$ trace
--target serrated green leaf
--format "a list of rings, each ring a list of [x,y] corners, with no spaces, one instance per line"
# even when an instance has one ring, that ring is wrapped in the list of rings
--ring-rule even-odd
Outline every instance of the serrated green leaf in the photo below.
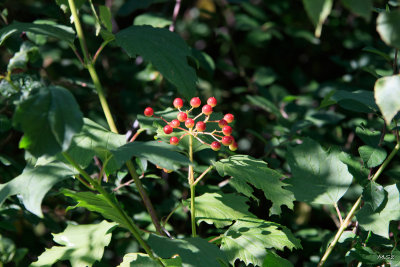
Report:
[[[382,186],[374,182],[370,182],[364,190],[362,195],[365,203],[366,204],[371,206],[373,211],[376,211],[387,199],[388,194],[387,193]]]
[[[12,180],[4,184],[0,184],[0,205],[10,196],[17,195],[21,195],[23,203],[26,209],[39,217],[43,217],[41,206],[42,201],[46,193],[57,183],[75,174],[73,170],[62,163],[53,163],[47,165],[36,167],[32,169],[24,171],[24,172]]]
[[[377,147],[380,141],[380,139],[381,133],[378,131],[372,131],[368,129],[359,127],[357,127],[356,130],[357,137],[358,135],[366,145],[374,147]]]
[[[198,224],[205,222],[209,224],[214,224],[216,227],[221,228],[230,225],[235,220],[242,218],[246,216],[253,216],[248,210],[249,206],[245,203],[248,199],[242,196],[235,194],[207,193],[202,195],[195,198],[196,212],[196,220]],[[184,201],[186,206],[190,207],[190,201]]]
[[[112,18],[110,9],[107,6],[101,5],[99,7],[99,13],[100,19],[103,24],[108,31],[111,32],[112,32],[112,22],[111,20]]]
[[[349,263],[355,260],[369,266],[376,266],[382,264],[384,261],[378,257],[378,253],[374,251],[369,247],[359,246],[361,245],[356,245],[356,247],[351,249],[352,250],[348,251],[345,258],[347,263]]]
[[[117,223],[122,227],[129,229],[125,218],[121,216],[121,214],[116,210],[114,206],[110,205],[110,204],[103,195],[99,194],[95,194],[91,192],[76,192],[68,189],[64,189],[60,192],[78,202],[73,208],[79,207],[83,207],[88,209],[88,210],[100,213],[103,217],[111,220]]]
[[[400,75],[395,75],[387,77],[383,77],[377,80],[374,87],[374,93],[376,102],[388,126],[394,117],[400,110]]]
[[[117,267],[128,267],[132,266],[139,267],[158,267],[160,266],[159,262],[156,261],[150,258],[147,254],[139,253],[129,253],[125,255],[124,255],[122,263]],[[163,263],[165,267],[180,267],[182,266],[182,262],[179,256],[175,258],[169,259],[160,259]]]
[[[65,26],[56,24],[56,25],[45,24],[25,23],[17,22],[13,22],[13,23],[4,27],[0,29],[0,45],[2,45],[5,40],[13,34],[19,34],[23,32],[31,32],[31,33],[44,35],[66,41],[71,44],[73,44],[75,38],[75,34],[74,30],[70,27]]]
[[[285,205],[292,210],[293,206],[294,196],[290,191],[283,187],[288,185],[280,181],[282,175],[275,171],[269,168],[265,162],[260,160],[255,159],[246,155],[236,155],[226,159],[224,159],[216,163],[216,167],[219,174],[222,176],[228,175],[234,177],[230,182],[232,186],[234,186],[237,191],[255,199],[254,195],[252,193],[253,190],[250,185],[251,185],[263,191],[266,198],[272,201],[272,206],[270,210],[270,215],[279,215],[281,212],[281,205]]]
[[[351,173],[358,183],[362,186],[363,186],[367,185],[370,181],[369,179],[368,181],[369,170],[363,166],[362,165],[359,160],[344,152],[341,152],[339,156],[340,160],[347,165],[349,173]]]
[[[16,109],[13,119],[14,124],[22,128],[24,135],[20,142],[20,148],[26,149],[36,157],[43,155],[53,155],[61,151],[66,151],[69,147],[74,134],[81,130],[83,123],[83,117],[78,105],[73,95],[67,90],[61,87],[55,86],[41,88],[31,92],[28,98],[21,102]]]
[[[64,232],[56,234],[53,234],[55,242],[62,246],[54,246],[50,249],[46,249],[39,257],[37,261],[31,264],[32,267],[38,266],[45,267],[49,267],[60,260],[67,260],[71,262],[72,267],[91,266],[102,258],[104,252],[104,248],[110,243],[112,234],[110,233],[116,224],[103,221],[99,224],[77,225],[68,225]]]
[[[368,231],[372,231],[374,234],[389,238],[389,225],[390,221],[395,220],[400,220],[400,213],[399,192],[396,184],[384,187],[384,190],[388,193],[386,205],[382,203],[378,210],[374,211],[371,205],[364,205],[356,214],[357,219],[360,225],[364,230]]]
[[[255,218],[242,218],[233,224],[225,233],[222,240],[221,250],[225,252],[231,264],[234,264],[237,258],[243,261],[247,264],[262,266],[264,260],[267,255],[267,249],[272,248],[279,250],[284,250],[285,246],[291,250],[294,248],[301,248],[300,241],[294,237],[290,230],[283,226],[273,222],[270,222]]]
[[[265,258],[262,266],[265,267],[277,266],[282,267],[293,267],[293,264],[289,261],[279,256],[271,250],[270,250],[266,252],[268,253],[267,254]]]
[[[194,96],[196,88],[196,82],[197,78],[194,69],[188,65],[187,59],[191,54],[187,45],[180,36],[166,29],[158,28],[154,28],[145,24],[144,26],[131,26],[121,31],[116,34],[116,43],[126,51],[130,57],[142,56],[146,60],[150,61],[157,70],[170,82],[177,87],[178,92],[188,99]]]
[[[398,26],[400,22],[400,11],[398,10],[392,10],[394,11],[387,12],[383,12],[378,15],[376,25],[377,23],[377,30],[382,40],[388,45],[396,48],[400,48],[400,30]]]
[[[373,7],[373,1],[371,0],[341,0],[344,6],[352,12],[364,18],[364,19],[368,21],[370,20]]]
[[[303,0],[303,4],[308,16],[315,27],[315,35],[318,39],[321,35],[322,29],[323,24],[330,13],[333,5],[333,0]]]
[[[163,28],[172,24],[172,21],[161,16],[161,15],[150,13],[145,13],[135,17],[134,21],[134,25],[149,25],[153,27],[162,28]]]
[[[378,166],[383,163],[387,155],[387,151],[382,148],[378,147],[365,146],[361,146],[358,150],[361,157],[364,163],[368,168],[372,168]]]
[[[319,144],[313,140],[306,138],[302,144],[290,149],[287,154],[287,160],[292,172],[292,176],[287,182],[292,185],[289,189],[294,193],[296,200],[303,201],[308,203],[323,204],[335,204],[345,193],[351,184],[353,176],[349,173],[346,165],[339,159],[339,153],[335,152],[329,153],[325,152]]]
[[[171,239],[164,237],[158,236],[151,234],[148,240],[149,245],[154,251],[157,255],[163,258],[169,258],[177,254],[179,255],[182,261],[182,267],[196,267],[201,265],[211,267],[221,267],[221,265],[227,262],[225,254],[214,244],[210,243],[203,239],[198,237],[192,238],[175,239]]]

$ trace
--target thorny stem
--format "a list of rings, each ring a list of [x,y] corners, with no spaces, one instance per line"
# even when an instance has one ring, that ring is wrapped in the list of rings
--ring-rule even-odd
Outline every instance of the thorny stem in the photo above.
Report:
[[[339,239],[342,234],[347,227],[351,220],[354,215],[355,212],[361,204],[362,196],[360,196],[354,204],[341,226],[335,236],[333,241],[329,245],[318,265],[318,267],[322,267],[333,250]],[[400,148],[400,143],[397,143],[396,145],[390,154],[379,168],[371,180],[372,182],[376,181],[386,167],[399,150]]]
[[[193,166],[189,165],[188,177],[188,181],[190,186],[191,200],[191,221],[192,233],[192,237],[196,237],[196,230],[195,215],[196,217],[195,208],[195,190],[194,177]],[[191,162],[192,164],[193,162],[193,142],[192,135],[189,135],[189,158]]]
[[[118,133],[118,131],[114,121],[101,84],[94,66],[94,64],[90,59],[82,29],[75,4],[73,0],[68,0],[71,11],[81,47],[83,52],[85,61],[87,65],[86,66],[89,72],[99,97],[100,102],[108,124],[112,132]],[[156,214],[154,210],[153,206],[141,182],[136,173],[136,170],[131,160],[126,163],[128,170],[134,181],[136,185],[148,212],[158,232],[161,234],[163,233]]]

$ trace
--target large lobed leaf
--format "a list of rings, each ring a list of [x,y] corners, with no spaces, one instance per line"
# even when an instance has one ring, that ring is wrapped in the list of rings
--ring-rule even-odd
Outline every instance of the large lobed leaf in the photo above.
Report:
[[[0,205],[10,196],[17,195],[21,195],[23,203],[26,209],[38,216],[43,217],[41,206],[42,201],[46,193],[57,183],[75,174],[74,171],[62,163],[52,163],[50,164],[36,167],[26,171],[9,182],[4,184],[0,184]]]
[[[39,257],[37,261],[31,264],[32,267],[40,266],[43,267],[49,267],[60,260],[67,260],[71,262],[72,267],[91,266],[97,261],[102,258],[104,251],[104,247],[110,243],[112,234],[111,233],[116,224],[103,221],[99,224],[77,225],[68,225],[64,232],[57,234],[53,234],[55,242],[62,246],[54,246],[50,249],[46,249]]]
[[[81,130],[83,123],[83,116],[75,99],[71,93],[64,88],[57,86],[51,86],[41,88],[30,92],[28,98],[21,102],[16,109],[13,119],[14,124],[22,128],[24,135],[20,142],[20,147],[29,150],[31,154],[37,157],[44,155],[54,155],[58,152],[68,150],[73,136]]]
[[[272,206],[269,213],[278,215],[281,213],[281,205],[285,205],[292,210],[293,206],[294,196],[290,191],[284,188],[287,185],[281,181],[282,175],[268,167],[264,161],[255,159],[246,155],[237,155],[221,160],[215,164],[218,172],[222,177],[228,175],[233,177],[229,183],[239,192],[249,197],[256,199],[252,192],[253,192],[251,185],[263,191],[266,198],[272,201]]]
[[[340,159],[340,153],[334,151],[330,153],[325,152],[316,141],[306,138],[302,144],[290,149],[287,155],[287,160],[291,168],[292,176],[288,181],[293,187],[288,188],[294,193],[296,200],[303,201],[308,203],[323,204],[334,204],[345,194],[352,182],[353,177],[349,172],[347,166]]]
[[[160,71],[165,78],[177,87],[178,92],[188,99],[194,96],[196,87],[196,82],[197,78],[194,69],[188,65],[187,58],[192,54],[187,45],[180,36],[166,29],[158,28],[154,28],[145,24],[144,26],[131,26],[119,32],[115,35],[117,44],[123,48],[127,52],[130,57],[142,56],[146,60],[150,61],[156,69]]]
[[[392,75],[394,76],[383,77],[377,80],[374,87],[374,93],[376,102],[387,124],[390,125],[391,121],[394,117],[400,110],[400,75]]]

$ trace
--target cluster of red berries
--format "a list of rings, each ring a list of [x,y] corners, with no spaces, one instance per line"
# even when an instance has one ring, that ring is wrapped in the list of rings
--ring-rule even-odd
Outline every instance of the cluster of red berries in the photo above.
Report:
[[[183,100],[180,98],[176,98],[173,102],[173,106],[180,111],[179,112],[176,119],[169,122],[163,118],[154,116],[154,117],[162,119],[166,124],[163,129],[165,134],[171,134],[176,128],[181,130],[185,133],[179,138],[175,136],[170,138],[170,144],[177,145],[182,138],[187,135],[191,135],[203,144],[210,146],[214,151],[218,151],[221,147],[221,143],[226,146],[228,146],[230,150],[235,151],[238,146],[235,140],[231,135],[233,130],[231,126],[227,125],[234,121],[234,116],[231,114],[227,114],[220,120],[214,121],[210,121],[210,116],[213,112],[213,107],[217,106],[217,101],[215,97],[211,97],[207,100],[207,104],[203,105],[201,109],[201,113],[193,118],[190,118],[190,114],[192,110],[201,106],[201,101],[199,97],[195,97],[190,100],[191,109],[184,111],[180,110],[183,106]],[[221,130],[215,130],[211,132],[206,132],[206,123],[218,123],[218,125]],[[209,144],[198,137],[202,135],[207,135],[211,136],[216,140]],[[144,116],[150,117],[154,115],[154,111],[151,107],[147,107],[144,111]],[[200,120],[196,122],[196,119],[200,118],[203,114],[205,116],[204,120]],[[187,129],[180,127],[181,121]]]

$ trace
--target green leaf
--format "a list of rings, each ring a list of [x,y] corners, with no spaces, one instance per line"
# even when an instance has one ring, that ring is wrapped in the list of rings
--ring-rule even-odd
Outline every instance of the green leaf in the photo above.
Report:
[[[124,254],[123,260],[119,266],[117,267],[128,267],[132,266],[139,267],[158,267],[160,266],[159,262],[156,261],[150,258],[147,254],[139,253],[129,253],[125,255]],[[182,266],[182,262],[179,256],[175,258],[169,259],[160,259],[163,263],[165,267],[180,267]]]
[[[293,206],[294,196],[290,191],[283,187],[288,185],[280,181],[283,176],[277,172],[269,168],[264,161],[255,159],[246,155],[236,155],[226,159],[224,159],[216,163],[217,172],[222,176],[228,175],[233,177],[230,182],[230,183],[237,191],[255,199],[255,197],[252,193],[253,190],[250,185],[251,185],[263,191],[266,198],[272,201],[272,206],[270,210],[270,215],[279,215],[281,212],[281,205],[285,205],[292,210]]]
[[[353,91],[337,90],[333,96],[332,95],[332,100],[336,101],[343,108],[353,111],[357,112],[372,113],[378,110],[378,107],[375,102],[373,92],[370,91],[360,90]]]
[[[271,250],[270,250],[266,252],[268,253],[267,254],[265,258],[262,266],[265,267],[275,266],[284,267],[293,267],[293,264],[289,261],[285,259],[282,258],[275,253]]]
[[[368,129],[359,127],[357,127],[356,130],[357,137],[358,135],[366,145],[374,147],[377,147],[380,141],[380,139],[381,133],[378,131],[372,131]]]
[[[383,186],[380,185],[374,182],[370,182],[364,190],[362,195],[365,203],[371,206],[373,211],[375,211],[383,204],[387,201],[387,199],[388,193],[384,190]]]
[[[398,10],[392,10],[394,11],[380,13],[377,18],[377,30],[382,40],[388,45],[399,49],[400,47],[400,30],[398,26],[400,23],[400,11]]]
[[[55,1],[60,7],[63,11],[65,13],[70,13],[69,5],[68,0],[55,0]],[[74,0],[76,8],[79,10],[81,7],[87,0]]]
[[[43,217],[41,206],[42,201],[46,193],[57,183],[75,174],[74,171],[62,163],[54,163],[36,167],[35,168],[27,170],[12,180],[4,184],[0,184],[0,205],[10,196],[17,195],[21,195],[23,203],[26,209],[39,217]]]
[[[315,27],[315,35],[318,39],[320,37],[322,29],[322,26],[324,22],[329,15],[331,11],[333,3],[333,0],[303,0],[303,4],[306,11],[311,21]]]
[[[400,75],[395,75],[387,77],[383,77],[377,80],[374,87],[374,93],[377,105],[378,105],[381,112],[388,126],[394,117],[400,110]]]
[[[10,71],[17,69],[26,69],[27,63],[31,61],[32,62],[36,61],[39,57],[39,51],[38,47],[29,42],[24,42],[21,46],[19,51],[11,58],[7,67],[7,70]]]
[[[372,168],[378,166],[383,163],[387,155],[387,151],[382,148],[378,147],[365,146],[361,146],[358,150],[361,157],[364,163],[368,168]]]
[[[29,150],[34,156],[38,157],[42,155],[53,155],[61,151],[66,151],[69,147],[74,134],[81,130],[83,123],[82,114],[74,97],[69,91],[61,87],[55,86],[41,88],[31,92],[27,98],[19,104],[15,112],[13,119],[14,124],[22,128],[24,135],[20,142],[20,147]]]
[[[396,184],[384,187],[384,189],[388,195],[386,204],[382,203],[378,210],[374,210],[371,205],[364,205],[356,215],[358,221],[361,227],[366,231],[372,231],[374,234],[389,238],[389,225],[390,221],[395,220],[400,220],[400,213],[399,192]]]
[[[177,254],[179,255],[182,261],[182,266],[185,267],[207,266],[210,267],[220,267],[221,263],[225,263],[227,262],[225,254],[215,245],[201,238],[196,237],[194,238],[172,239],[151,234],[148,240],[149,245],[154,251],[157,255],[163,258],[169,258]]]
[[[342,0],[342,4],[348,9],[352,12],[362,17],[366,20],[368,21],[370,20],[373,7],[373,1],[371,0]]]
[[[142,26],[131,26],[121,31],[116,34],[116,43],[120,46],[132,57],[141,56],[146,60],[150,61],[157,70],[170,82],[177,87],[178,92],[188,99],[195,95],[197,77],[194,69],[188,65],[187,58],[191,53],[187,45],[180,36],[166,29],[156,28],[146,25]]]
[[[340,152],[339,158],[343,163],[347,165],[349,173],[351,173],[351,174],[361,186],[366,186],[370,181],[368,178],[369,173],[369,169],[365,168],[358,159],[359,158],[356,159],[350,155],[344,152]]]
[[[135,17],[134,21],[134,25],[149,25],[153,27],[159,28],[163,28],[172,24],[172,21],[165,18],[160,15],[156,14],[149,13],[145,13]]]
[[[75,33],[71,27],[56,24],[56,25],[45,24],[25,23],[18,22],[14,22],[7,26],[0,29],[0,45],[2,45],[5,40],[9,37],[14,34],[19,34],[23,32],[27,32],[44,35],[66,41],[67,42],[72,45],[74,41],[75,37]]]
[[[143,0],[139,1],[135,0],[128,0],[122,5],[118,12],[118,15],[121,16],[126,16],[137,10],[142,9],[146,9],[151,5],[155,3],[161,3],[169,1],[167,0]]]
[[[64,232],[53,235],[55,242],[62,246],[54,246],[50,249],[46,249],[39,257],[37,261],[31,264],[32,267],[38,266],[45,267],[49,267],[58,261],[63,260],[67,260],[71,262],[72,267],[91,266],[97,261],[101,260],[104,252],[104,248],[110,243],[112,234],[111,233],[116,224],[103,221],[99,224],[77,225],[68,225]]]
[[[338,152],[326,153],[319,144],[313,140],[306,138],[302,144],[290,149],[286,157],[293,176],[288,181],[291,185],[290,190],[294,193],[296,200],[303,201],[308,203],[323,204],[335,204],[345,193],[351,184],[352,180],[352,176],[349,172],[347,166],[340,160]]]
[[[370,247],[365,247],[358,244],[356,246],[349,251],[347,253],[345,258],[347,263],[349,263],[355,260],[368,266],[376,266],[381,264],[384,262],[383,259],[380,259],[379,254],[371,249]]]
[[[264,260],[268,253],[266,249],[275,248],[273,249],[282,250],[286,247],[291,250],[294,248],[301,248],[300,241],[294,237],[290,230],[283,226],[273,222],[270,222],[255,218],[243,218],[234,223],[225,233],[222,240],[221,250],[225,252],[232,266],[237,259],[244,261],[247,265],[250,264],[262,266]]]
[[[246,216],[253,216],[248,210],[249,206],[245,203],[248,199],[242,196],[235,194],[207,193],[204,194],[195,198],[196,212],[196,219],[198,224],[203,221],[209,224],[214,224],[216,227],[221,228],[230,225],[235,220],[242,218]],[[190,207],[190,201],[185,201],[186,206]]]
[[[122,227],[129,229],[125,219],[121,215],[106,199],[103,195],[99,194],[95,194],[91,192],[76,192],[68,189],[64,189],[60,192],[78,202],[75,206],[68,208],[70,209],[78,207],[82,207],[86,208],[91,211],[100,213],[103,217],[111,220],[117,223]],[[112,196],[115,203],[115,196]]]
[[[112,20],[111,22],[112,17],[110,9],[107,6],[101,5],[99,7],[99,13],[100,19],[102,23],[109,32],[112,32]]]
[[[272,102],[265,98],[260,96],[253,96],[247,95],[246,98],[247,98],[249,102],[258,107],[263,109],[264,110],[273,114],[278,117],[281,117],[281,114],[278,108]]]

